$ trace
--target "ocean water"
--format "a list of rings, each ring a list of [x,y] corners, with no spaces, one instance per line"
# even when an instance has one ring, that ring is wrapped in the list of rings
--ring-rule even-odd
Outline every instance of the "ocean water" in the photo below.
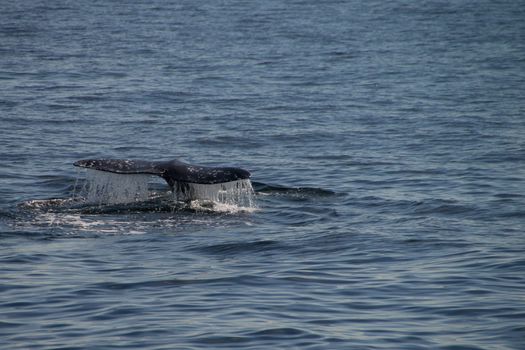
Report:
[[[0,344],[8,349],[525,349],[525,8],[522,1],[374,1],[109,1],[69,1],[20,0],[1,2],[0,24]],[[85,158],[173,159],[210,166],[236,166],[251,170],[257,208],[179,207],[164,198],[126,204],[80,206],[68,204],[88,175],[71,164]],[[153,193],[170,193],[163,181],[152,180]]]

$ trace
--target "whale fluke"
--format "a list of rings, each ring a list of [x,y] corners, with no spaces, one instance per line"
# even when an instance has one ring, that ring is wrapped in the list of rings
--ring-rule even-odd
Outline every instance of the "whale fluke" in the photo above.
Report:
[[[166,181],[172,189],[179,183],[212,184],[217,184],[246,179],[250,177],[250,172],[241,168],[229,167],[210,167],[188,164],[175,159],[167,161],[121,160],[123,159],[88,159],[86,160],[80,160],[74,163],[74,166],[120,174],[148,174],[160,176]]]

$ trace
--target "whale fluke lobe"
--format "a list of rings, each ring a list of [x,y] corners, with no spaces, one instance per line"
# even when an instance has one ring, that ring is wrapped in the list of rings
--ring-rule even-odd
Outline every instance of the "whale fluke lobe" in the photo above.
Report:
[[[139,160],[130,160],[108,159],[88,159],[86,160],[80,160],[74,163],[74,166],[115,173],[122,174],[145,174],[160,175],[160,171],[154,167],[154,162],[151,162]]]
[[[240,180],[249,179],[251,174],[246,170],[240,168],[230,167],[208,167],[188,164],[177,160],[163,161],[128,160],[116,159],[88,159],[86,160],[80,160],[74,163],[75,166],[102,171],[120,174],[147,174],[159,176],[166,180],[172,189],[181,183],[208,184],[217,184]]]

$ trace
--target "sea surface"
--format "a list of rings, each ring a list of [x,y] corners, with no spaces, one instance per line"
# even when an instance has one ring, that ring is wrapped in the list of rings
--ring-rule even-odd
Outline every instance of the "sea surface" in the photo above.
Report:
[[[2,349],[379,349],[525,349],[525,7],[523,1],[401,1],[292,1],[276,0],[254,1],[145,1],[67,1],[21,0],[0,2],[0,342]],[[80,206],[66,205],[87,175],[72,164],[86,158],[163,160],[176,159],[207,166],[235,166],[250,170],[256,205],[245,208],[178,207],[167,202]],[[161,178],[154,189],[170,193]]]

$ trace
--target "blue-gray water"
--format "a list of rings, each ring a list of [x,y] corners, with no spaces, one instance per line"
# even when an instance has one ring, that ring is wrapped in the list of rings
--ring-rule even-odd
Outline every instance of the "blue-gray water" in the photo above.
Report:
[[[525,349],[525,9],[522,1],[127,1],[16,1],[1,1],[0,24],[0,347],[11,349]],[[78,174],[71,163],[84,158],[182,159],[196,164],[238,166],[251,170],[259,209],[255,212],[217,213],[136,207],[107,210],[56,210],[27,206],[28,201],[70,197]]]

